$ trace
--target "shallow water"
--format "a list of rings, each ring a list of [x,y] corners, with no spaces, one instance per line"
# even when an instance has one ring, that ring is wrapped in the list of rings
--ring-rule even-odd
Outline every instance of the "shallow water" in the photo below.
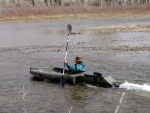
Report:
[[[37,66],[54,66],[63,67],[63,61],[65,54],[65,48],[67,36],[66,29],[67,24],[69,23],[73,26],[73,30],[78,32],[82,31],[82,28],[104,25],[115,25],[129,23],[133,23],[150,22],[150,18],[133,18],[128,19],[88,20],[77,21],[73,20],[41,22],[13,23],[9,23],[1,24],[0,29],[0,61],[0,88],[0,112],[5,113],[13,113],[11,112],[19,113],[25,110],[21,107],[25,106],[27,113],[67,113],[67,110],[72,107],[72,113],[107,113],[114,112],[122,94],[122,92],[126,92],[118,113],[149,113],[150,103],[150,94],[149,90],[150,84],[150,60],[150,50],[136,51],[122,51],[112,50],[115,48],[123,45],[140,47],[143,46],[149,47],[150,43],[150,33],[146,32],[121,33],[101,34],[97,35],[86,32],[80,35],[70,35],[70,41],[68,49],[68,61],[73,64],[74,57],[79,54],[84,57],[84,60],[88,71],[98,71],[102,73],[106,73],[118,81],[125,82],[124,87],[116,88],[102,88],[93,86],[88,84],[84,85],[68,86],[64,89],[59,89],[58,84],[54,84],[47,81],[33,81],[29,72],[30,67]],[[25,92],[28,91],[25,97],[25,102],[23,102],[21,90],[23,90],[23,85],[25,88]]]

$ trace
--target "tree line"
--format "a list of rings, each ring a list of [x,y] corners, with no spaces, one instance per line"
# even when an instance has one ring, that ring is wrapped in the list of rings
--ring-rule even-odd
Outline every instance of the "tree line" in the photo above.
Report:
[[[109,6],[124,5],[150,5],[150,0],[8,0],[16,6],[22,6],[24,2],[28,3],[27,2],[32,6],[34,7],[35,6],[40,3],[41,3],[47,6],[69,6],[73,5],[82,6]],[[6,1],[9,1],[7,0],[0,0],[1,2],[1,4],[6,3]]]

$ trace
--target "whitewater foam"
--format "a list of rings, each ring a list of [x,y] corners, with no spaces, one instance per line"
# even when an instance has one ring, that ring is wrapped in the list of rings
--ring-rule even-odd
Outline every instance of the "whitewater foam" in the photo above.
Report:
[[[126,81],[127,82],[125,82],[122,84],[120,84],[119,88],[124,88],[128,90],[141,91],[143,91],[150,92],[150,85],[146,84],[141,84],[143,85],[138,84],[130,83]]]
[[[90,84],[83,84],[86,86],[92,88],[96,88],[98,87]]]

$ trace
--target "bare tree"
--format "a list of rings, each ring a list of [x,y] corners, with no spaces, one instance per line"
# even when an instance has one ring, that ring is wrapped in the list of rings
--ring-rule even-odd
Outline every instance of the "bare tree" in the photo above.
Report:
[[[48,6],[48,1],[46,0],[44,0],[46,5]]]
[[[146,5],[147,1],[145,0],[141,0],[141,4]]]
[[[54,0],[55,4],[57,5],[61,5],[62,4],[62,0]]]
[[[127,0],[126,3],[127,1],[127,5],[131,5],[132,1],[133,0]]]
[[[34,0],[31,0],[33,6],[35,6],[35,4]]]
[[[84,5],[84,0],[81,0],[82,6]]]
[[[16,3],[16,0],[12,0],[8,2],[11,2],[9,3],[16,5],[15,1]]]
[[[107,3],[110,7],[111,5],[111,0],[107,0]]]
[[[62,3],[62,0],[59,0],[59,5],[63,4]]]
[[[52,0],[50,0],[50,4],[52,7]]]

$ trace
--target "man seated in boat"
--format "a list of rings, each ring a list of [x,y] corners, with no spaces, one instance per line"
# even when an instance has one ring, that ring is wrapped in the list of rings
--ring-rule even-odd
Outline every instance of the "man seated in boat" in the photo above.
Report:
[[[69,71],[76,72],[85,72],[85,64],[83,62],[82,57],[78,56],[76,56],[75,60],[75,64],[74,65],[70,65],[67,61],[66,59],[64,62],[67,67]]]

